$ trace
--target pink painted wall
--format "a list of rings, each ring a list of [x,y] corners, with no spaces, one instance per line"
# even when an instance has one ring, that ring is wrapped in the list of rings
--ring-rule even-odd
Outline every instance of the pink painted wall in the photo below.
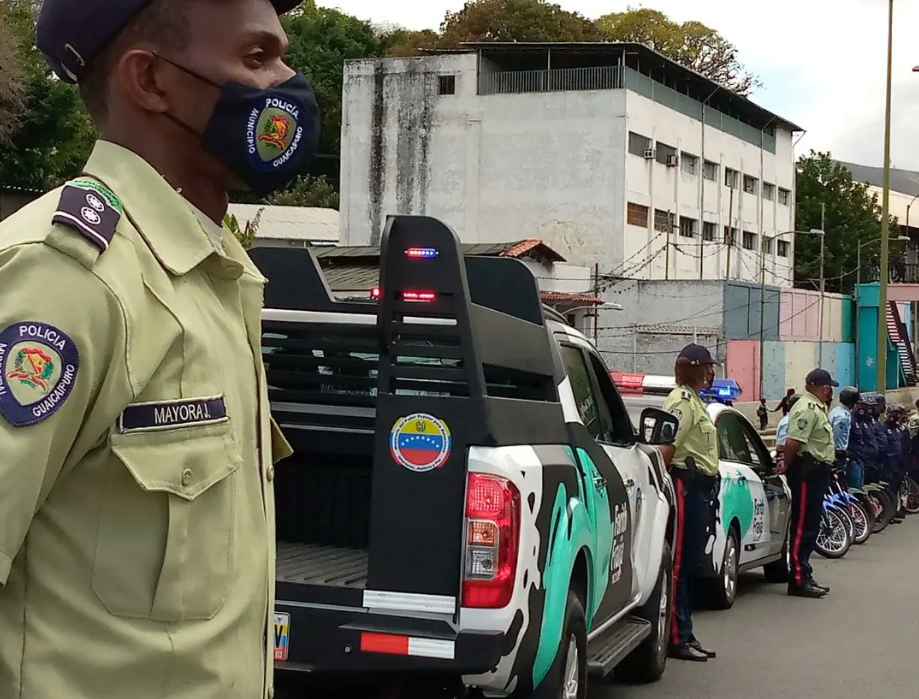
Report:
[[[821,340],[820,325],[820,313],[821,309],[820,294],[816,290],[791,289],[782,291],[780,310],[780,322],[779,335],[783,341],[817,341]],[[838,342],[843,340],[844,330],[843,326],[844,318],[842,295],[827,293],[823,305],[823,333],[822,338],[824,342]]]
[[[760,397],[759,384],[759,368],[760,356],[758,340],[730,340],[727,344],[727,360],[725,370],[725,375],[737,381],[743,391],[739,399],[744,402],[753,401],[758,401]]]

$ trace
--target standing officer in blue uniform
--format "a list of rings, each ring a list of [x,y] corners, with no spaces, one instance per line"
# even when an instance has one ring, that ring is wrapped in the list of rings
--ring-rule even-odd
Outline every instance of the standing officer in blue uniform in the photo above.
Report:
[[[875,478],[879,481],[886,481],[887,477],[888,445],[887,432],[883,420],[884,413],[886,412],[886,402],[883,396],[872,396],[869,408],[872,421],[872,428],[874,433],[877,450],[877,458],[875,464]]]
[[[834,441],[837,463],[844,466],[852,455],[848,453],[852,424],[852,411],[860,399],[860,395],[857,388],[848,385],[840,391],[839,396],[840,405],[836,406],[829,414],[829,419],[834,431]]]
[[[877,460],[877,451],[873,431],[867,409],[860,397],[852,414],[848,452],[848,458],[845,475],[848,486],[860,490],[864,488],[865,475],[865,467]]]
[[[886,477],[890,484],[890,489],[894,496],[897,509],[896,516],[891,523],[901,523],[903,517],[902,504],[899,498],[899,491],[908,467],[909,455],[908,431],[901,423],[901,418],[904,411],[901,406],[892,405],[888,407],[885,428],[888,444]]]

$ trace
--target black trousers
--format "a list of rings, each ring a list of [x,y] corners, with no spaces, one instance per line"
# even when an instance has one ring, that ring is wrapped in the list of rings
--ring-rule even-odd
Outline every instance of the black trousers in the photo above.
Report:
[[[803,465],[798,459],[789,469],[787,478],[792,494],[792,510],[789,537],[789,559],[790,569],[789,586],[799,588],[813,579],[813,570],[810,560],[818,537],[823,510],[824,497],[829,487],[830,475],[830,466],[813,462]]]
[[[673,578],[673,606],[671,637],[671,645],[688,644],[694,640],[692,620],[693,581],[704,553],[710,530],[713,530],[714,502],[717,492],[718,478],[692,477],[683,469],[675,468],[671,471],[676,492],[676,506],[677,528],[675,539]]]

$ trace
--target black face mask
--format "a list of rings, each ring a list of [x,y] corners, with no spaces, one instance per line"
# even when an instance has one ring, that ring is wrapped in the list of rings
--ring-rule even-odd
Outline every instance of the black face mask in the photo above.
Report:
[[[199,80],[220,89],[220,97],[202,135],[173,115],[168,115],[171,119],[197,136],[205,150],[215,156],[245,183],[257,195],[264,196],[283,188],[305,171],[316,152],[321,126],[319,110],[311,85],[305,76],[298,74],[280,85],[266,89],[230,82],[221,85],[164,57],[169,63]]]

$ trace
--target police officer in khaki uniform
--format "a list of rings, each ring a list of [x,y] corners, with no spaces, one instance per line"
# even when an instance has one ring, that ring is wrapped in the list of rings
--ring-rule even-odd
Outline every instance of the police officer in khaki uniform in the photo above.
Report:
[[[810,558],[815,546],[821,522],[823,500],[829,484],[835,459],[834,435],[827,408],[833,397],[833,388],[840,386],[825,369],[815,369],[806,376],[806,390],[789,413],[788,431],[784,451],[788,482],[792,492],[792,512],[789,537],[790,574],[788,588],[788,595],[812,598],[824,597],[830,589],[814,582]]]
[[[287,0],[44,0],[36,41],[61,79],[77,83],[102,135],[80,177],[41,198],[0,224],[0,696],[4,699],[164,699],[253,699],[272,696],[274,553],[273,464],[290,450],[270,418],[260,350],[260,315],[265,281],[236,240],[221,227],[228,191],[244,186],[261,195],[291,180],[310,159],[319,133],[318,111],[308,82],[282,63],[286,42],[277,14],[297,3]]]
[[[676,361],[675,370],[676,387],[666,399],[663,409],[678,418],[680,424],[674,443],[660,449],[671,470],[677,497],[677,529],[674,554],[674,573],[675,587],[670,656],[678,659],[703,662],[715,657],[715,652],[705,649],[695,637],[692,622],[692,585],[698,565],[704,553],[709,525],[713,522],[713,509],[720,482],[716,430],[699,395],[700,390],[712,387],[715,361],[705,347],[691,343],[681,351]]]

